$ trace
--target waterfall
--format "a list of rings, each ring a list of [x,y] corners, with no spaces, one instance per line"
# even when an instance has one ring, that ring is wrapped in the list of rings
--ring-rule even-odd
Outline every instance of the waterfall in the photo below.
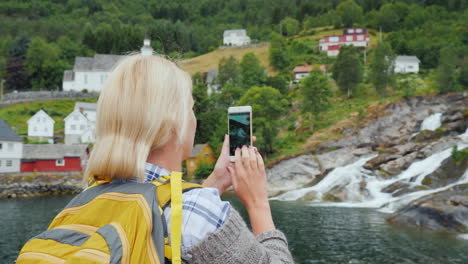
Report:
[[[457,182],[435,189],[422,190],[410,192],[394,198],[391,193],[382,192],[382,189],[398,182],[408,185],[409,188],[420,186],[425,177],[439,168],[444,160],[451,156],[452,148],[447,148],[422,160],[413,162],[406,170],[390,179],[382,179],[372,174],[372,172],[363,168],[363,165],[369,160],[375,157],[376,155],[364,157],[348,165],[336,168],[329,173],[324,179],[317,184],[313,186],[287,192],[279,196],[271,199],[287,201],[296,200],[310,200],[312,205],[317,206],[329,206],[362,207],[379,208],[379,211],[389,213],[393,212],[412,201],[432,193],[443,191],[459,184],[468,183],[468,169],[464,174]],[[338,193],[343,197],[345,202],[330,202],[324,201],[330,191]],[[460,142],[458,145],[459,150],[466,148],[468,145]],[[468,132],[460,136],[460,138],[464,138]]]
[[[440,127],[441,125],[441,118],[442,114],[440,113],[435,113],[424,119],[421,125],[420,131],[426,130],[430,130],[433,131]]]

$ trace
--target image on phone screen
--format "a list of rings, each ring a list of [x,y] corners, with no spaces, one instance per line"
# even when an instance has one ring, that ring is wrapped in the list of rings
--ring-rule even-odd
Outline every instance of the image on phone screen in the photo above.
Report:
[[[230,151],[230,155],[233,156],[235,155],[235,150],[238,146],[240,149],[243,145],[250,146],[250,121],[251,123],[250,116],[250,112],[243,113],[229,113],[229,133]]]

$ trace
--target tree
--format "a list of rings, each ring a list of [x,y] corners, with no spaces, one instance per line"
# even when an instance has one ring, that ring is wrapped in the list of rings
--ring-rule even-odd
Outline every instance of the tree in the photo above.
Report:
[[[286,111],[288,104],[287,100],[284,97],[279,91],[271,87],[265,86],[261,87],[252,87],[245,93],[239,101],[237,105],[252,105],[253,125],[253,131],[257,138],[256,144],[260,150],[266,153],[273,153],[273,143],[278,131],[278,120],[282,114]]]
[[[456,55],[452,46],[448,46],[441,49],[440,53],[440,57],[439,64],[437,68],[436,78],[437,84],[439,88],[440,93],[446,93],[456,91],[460,89],[457,83],[456,76]]]
[[[399,26],[399,16],[394,10],[392,5],[390,4],[385,4],[380,8],[379,13],[377,19],[378,26],[382,28],[382,30],[387,32],[392,31],[398,28]]]
[[[29,77],[28,72],[24,64],[25,56],[29,46],[30,40],[25,37],[21,37],[16,41],[12,44],[9,50],[5,68],[6,75],[6,79],[5,84],[6,88],[10,90],[26,90],[30,88],[30,81]]]
[[[241,84],[241,76],[240,67],[238,62],[235,57],[231,56],[228,58],[222,58],[219,63],[218,67],[219,71],[217,79],[218,84],[222,87],[228,82],[236,86]]]
[[[302,111],[308,113],[312,113],[316,118],[323,112],[330,108],[330,97],[332,96],[332,92],[330,84],[328,78],[322,72],[318,71],[311,71],[302,83],[300,87],[300,91],[303,98],[300,106]]]
[[[462,63],[460,72],[459,77],[459,81],[463,88],[466,90],[468,89],[468,56],[465,56]]]
[[[370,71],[370,79],[375,88],[380,95],[386,95],[386,87],[393,87],[395,83],[394,72],[394,63],[395,57],[389,44],[385,42],[379,42],[377,46],[374,50],[371,58]]]
[[[270,59],[270,63],[276,70],[281,71],[286,69],[289,65],[289,58],[287,52],[287,45],[286,41],[281,35],[273,33],[272,35],[269,58]]]
[[[287,95],[287,94],[289,90],[287,76],[286,78],[285,74],[276,74],[278,75],[268,77],[266,82],[267,86],[270,86],[280,91],[283,95]]]
[[[280,24],[281,30],[280,34],[287,36],[292,36],[297,34],[300,30],[300,22],[295,19],[290,17],[287,17],[283,19]]]
[[[240,69],[242,77],[242,81],[244,88],[248,89],[253,86],[261,86],[266,82],[267,76],[265,71],[265,67],[261,66],[259,60],[254,53],[250,52],[245,54],[242,59],[240,63]]]
[[[361,63],[358,57],[355,47],[350,45],[351,46],[343,46],[340,48],[340,52],[337,58],[336,62],[333,67],[333,77],[337,83],[341,91],[347,93],[348,98],[350,98],[357,88],[362,79],[362,68]]]
[[[340,3],[337,7],[337,14],[340,16],[341,20],[345,27],[350,27],[357,23],[357,24],[362,22],[363,16],[363,11],[361,7],[353,0],[347,0],[345,1]]]
[[[26,54],[26,58],[25,63],[31,79],[33,89],[58,89],[61,85],[63,72],[68,66],[64,61],[60,59],[61,52],[58,46],[54,44],[50,44],[40,37],[35,37],[31,42],[28,50]]]

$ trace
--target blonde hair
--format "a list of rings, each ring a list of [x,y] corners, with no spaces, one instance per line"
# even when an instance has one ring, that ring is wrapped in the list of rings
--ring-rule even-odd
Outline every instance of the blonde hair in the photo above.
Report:
[[[190,116],[192,81],[190,75],[181,69],[174,63],[160,56],[155,55],[151,56],[132,55],[121,61],[110,75],[106,82],[98,100],[96,126],[96,142],[91,153],[84,176],[86,181],[90,176],[106,176],[123,179],[137,177],[139,181],[143,181],[145,163],[150,152],[165,144],[175,133],[177,137],[177,145],[181,145],[186,134]]]

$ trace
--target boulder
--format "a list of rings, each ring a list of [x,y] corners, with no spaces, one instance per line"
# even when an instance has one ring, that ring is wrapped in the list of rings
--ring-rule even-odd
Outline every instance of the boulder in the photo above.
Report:
[[[460,188],[457,190],[449,190],[426,196],[411,202],[407,205],[386,218],[388,222],[394,224],[408,225],[438,231],[466,233],[468,232],[468,188]]]

